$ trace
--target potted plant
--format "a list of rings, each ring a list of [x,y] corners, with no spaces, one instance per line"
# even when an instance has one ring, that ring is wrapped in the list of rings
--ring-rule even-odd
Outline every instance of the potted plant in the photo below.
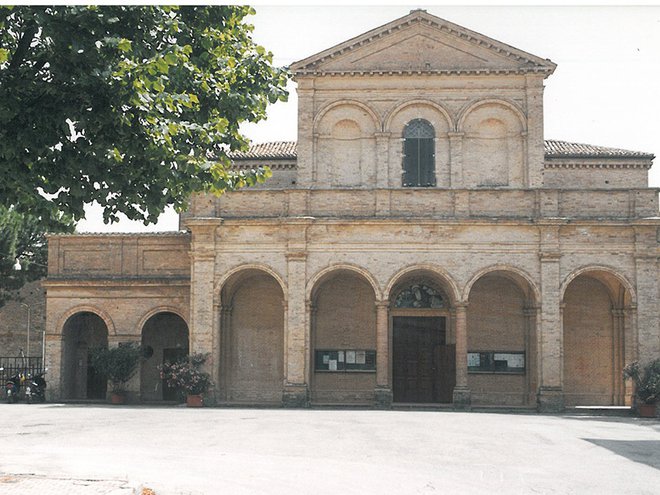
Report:
[[[641,417],[655,417],[657,413],[657,403],[660,399],[660,358],[649,363],[642,368],[638,362],[631,363],[624,368],[623,373],[625,379],[632,379],[635,386],[635,404]]]
[[[137,365],[141,356],[140,346],[135,343],[131,342],[120,344],[119,346],[110,348],[102,347],[96,348],[91,351],[91,363],[95,370],[101,375],[107,378],[111,383],[111,402],[114,404],[125,404],[126,383],[133,377],[137,370]]]
[[[186,402],[189,407],[201,407],[203,404],[203,394],[207,392],[211,384],[210,375],[201,369],[209,354],[196,353],[185,358],[171,363],[167,361],[158,367],[162,378],[166,381],[169,386],[179,388],[186,397]]]

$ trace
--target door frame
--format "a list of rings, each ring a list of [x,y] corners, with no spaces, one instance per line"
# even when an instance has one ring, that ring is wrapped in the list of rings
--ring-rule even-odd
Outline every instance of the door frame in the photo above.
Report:
[[[393,339],[394,327],[394,317],[444,317],[445,321],[446,343],[450,342],[455,345],[454,319],[452,316],[451,308],[391,308],[388,317],[388,352],[389,356],[388,363],[388,373],[393,398],[394,380],[393,370],[394,352],[394,343]]]

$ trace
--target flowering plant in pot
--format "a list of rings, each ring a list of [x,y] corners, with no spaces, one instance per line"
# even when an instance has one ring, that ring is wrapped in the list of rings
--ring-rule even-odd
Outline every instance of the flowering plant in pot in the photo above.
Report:
[[[624,379],[632,379],[635,385],[635,396],[637,409],[639,410],[640,416],[649,417],[656,417],[656,412],[657,404],[660,399],[660,358],[649,363],[642,368],[637,361],[629,364],[623,369]]]
[[[202,366],[208,357],[208,354],[197,353],[177,361],[173,362],[166,362],[158,367],[162,379],[166,380],[168,386],[180,389],[186,396],[186,401],[189,406],[201,406],[203,401],[202,397],[208,390],[211,385],[210,374],[201,370]]]
[[[132,342],[120,344],[116,347],[109,348],[105,347],[98,347],[91,350],[91,364],[98,374],[107,378],[111,384],[111,401],[117,405],[125,402],[126,384],[135,374],[137,370],[137,365],[142,355],[139,344]]]

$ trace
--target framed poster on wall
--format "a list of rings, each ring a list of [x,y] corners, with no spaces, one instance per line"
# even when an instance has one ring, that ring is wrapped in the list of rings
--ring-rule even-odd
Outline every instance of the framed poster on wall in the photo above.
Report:
[[[376,372],[376,350],[342,349],[335,349],[333,350],[316,350],[314,356],[314,369],[318,372]]]
[[[468,373],[505,373],[520,374],[525,373],[525,352],[515,352],[473,351],[469,351],[467,359],[468,363]]]

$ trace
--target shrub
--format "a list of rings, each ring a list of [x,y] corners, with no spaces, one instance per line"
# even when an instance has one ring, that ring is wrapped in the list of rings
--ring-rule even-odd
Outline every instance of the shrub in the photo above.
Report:
[[[183,391],[188,395],[199,395],[205,393],[211,385],[210,375],[200,369],[209,355],[197,353],[172,363],[166,362],[158,367],[162,379],[166,380],[168,386],[178,388]]]
[[[141,356],[141,351],[140,346],[136,343],[132,342],[123,344],[113,348],[101,347],[95,348],[91,350],[91,363],[95,370],[111,382],[113,393],[123,393],[127,382],[131,379],[136,372],[138,363]]]
[[[638,401],[645,404],[655,404],[660,398],[660,359],[656,359],[642,368],[637,361],[629,364],[623,369],[624,379],[632,379],[635,385],[635,395]]]

